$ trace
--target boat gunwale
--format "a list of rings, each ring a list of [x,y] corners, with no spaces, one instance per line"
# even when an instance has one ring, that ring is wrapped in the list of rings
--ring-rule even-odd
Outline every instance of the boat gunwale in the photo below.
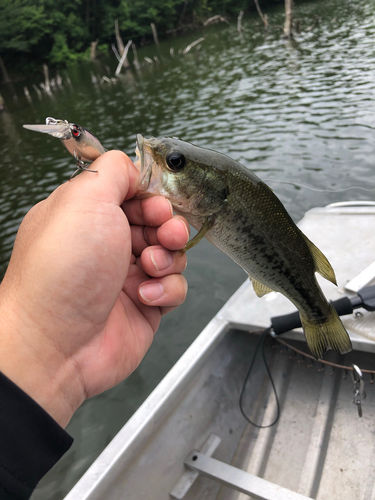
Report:
[[[66,496],[64,500],[92,500],[102,498],[109,484],[120,472],[143,445],[162,421],[163,417],[168,409],[174,406],[179,399],[182,392],[218,344],[232,327],[230,323],[216,315],[207,325],[181,357],[117,434]]]

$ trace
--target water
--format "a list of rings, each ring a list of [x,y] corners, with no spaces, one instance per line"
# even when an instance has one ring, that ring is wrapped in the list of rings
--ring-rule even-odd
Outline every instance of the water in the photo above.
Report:
[[[320,17],[320,25],[297,36],[294,42],[282,40],[279,28],[265,34],[255,15],[244,20],[245,33],[238,35],[235,25],[220,24],[205,30],[201,51],[171,58],[169,50],[173,46],[176,53],[203,34],[199,33],[165,42],[160,48],[146,47],[139,51],[139,58],[157,56],[161,62],[143,68],[141,72],[126,72],[117,83],[95,86],[91,83],[90,70],[98,75],[109,74],[106,64],[114,71],[116,64],[114,58],[96,65],[82,64],[68,71],[72,82],[39,99],[27,81],[33,102],[26,101],[21,86],[16,86],[17,102],[12,101],[11,89],[1,89],[10,111],[0,114],[1,183],[0,188],[0,276],[5,271],[18,225],[29,208],[70,177],[75,165],[58,140],[22,129],[22,123],[43,123],[46,116],[64,118],[85,126],[99,137],[105,148],[119,148],[134,157],[135,135],[154,136],[172,135],[226,153],[250,168],[269,183],[296,221],[311,207],[349,199],[374,199],[374,192],[355,189],[337,193],[317,192],[274,181],[285,180],[307,185],[319,190],[348,188],[354,186],[375,190],[374,164],[375,88],[375,4],[372,0],[358,1],[331,0],[306,3],[296,7],[296,16],[301,19],[303,28],[313,26],[315,14]],[[43,480],[34,495],[34,499],[60,500],[73,485],[237,287],[247,278],[231,260],[205,241],[189,251],[186,275],[189,285],[189,294],[185,304],[164,319],[152,347],[138,370],[128,379],[114,389],[84,403],[66,429],[76,438],[73,447]],[[281,8],[267,10],[271,25],[283,25],[283,12]]]

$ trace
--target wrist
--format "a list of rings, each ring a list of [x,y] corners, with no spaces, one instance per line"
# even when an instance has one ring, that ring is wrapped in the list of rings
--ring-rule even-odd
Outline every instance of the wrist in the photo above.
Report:
[[[27,315],[20,307],[16,307],[14,303],[9,304],[9,300],[4,300],[1,293],[2,287],[0,285],[0,316],[1,320],[0,327],[0,371],[41,406],[63,428],[67,425],[74,412],[85,399],[83,387],[80,383],[80,378],[74,363],[51,344],[35,323]]]

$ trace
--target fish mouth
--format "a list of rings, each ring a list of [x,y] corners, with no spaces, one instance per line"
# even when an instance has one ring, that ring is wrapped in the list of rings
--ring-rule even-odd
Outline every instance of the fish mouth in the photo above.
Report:
[[[137,134],[136,141],[136,150],[135,148],[136,158],[134,164],[140,173],[140,178],[138,188],[138,193],[146,192],[150,184],[152,173],[152,168],[153,160],[151,155],[145,148],[145,139],[141,134]]]

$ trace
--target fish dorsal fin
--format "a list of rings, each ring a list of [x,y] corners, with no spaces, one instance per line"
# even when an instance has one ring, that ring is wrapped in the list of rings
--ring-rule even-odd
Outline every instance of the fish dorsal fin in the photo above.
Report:
[[[252,282],[253,288],[255,292],[258,297],[261,297],[273,291],[272,289],[264,285],[258,281],[254,279],[249,276],[249,278]]]
[[[302,233],[314,260],[315,267],[315,271],[322,275],[321,276],[330,281],[334,284],[337,285],[335,273],[331,265],[328,260],[322,252]]]

